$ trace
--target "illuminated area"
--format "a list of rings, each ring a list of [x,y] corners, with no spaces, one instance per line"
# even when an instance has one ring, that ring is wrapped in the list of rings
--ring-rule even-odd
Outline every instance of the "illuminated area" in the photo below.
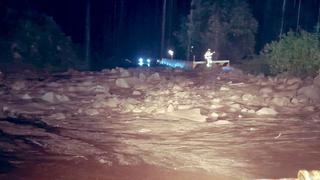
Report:
[[[144,65],[144,61],[143,58],[139,58],[138,60],[138,64],[139,66],[143,66]]]
[[[174,53],[174,51],[170,49],[169,51],[168,49],[168,54],[170,55],[171,59],[173,59]]]
[[[149,58],[145,59],[141,58],[138,59],[138,64],[140,67],[145,66],[150,67],[152,62],[153,61]]]
[[[163,58],[160,62],[161,65],[170,66],[168,67],[177,68],[188,68],[191,66],[188,63],[188,62],[180,60],[164,59]]]

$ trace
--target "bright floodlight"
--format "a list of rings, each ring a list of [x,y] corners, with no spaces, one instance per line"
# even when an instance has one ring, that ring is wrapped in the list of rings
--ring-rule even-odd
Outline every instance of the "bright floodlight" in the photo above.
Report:
[[[174,51],[172,50],[168,50],[168,54],[171,56],[175,55],[174,54]]]
[[[173,59],[174,51],[170,49],[169,51],[168,49],[168,53],[171,57],[171,59]]]
[[[138,62],[139,66],[143,66],[144,62],[143,64],[143,58],[139,58],[139,60],[138,61],[140,62]]]
[[[147,66],[150,67],[151,60],[149,59],[145,60],[147,61]]]

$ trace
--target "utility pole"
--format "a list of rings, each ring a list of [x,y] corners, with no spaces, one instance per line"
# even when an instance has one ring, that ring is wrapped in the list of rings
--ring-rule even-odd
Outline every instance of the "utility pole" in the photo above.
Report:
[[[85,62],[89,64],[88,65],[90,64],[90,59],[91,53],[90,55],[91,39],[91,35],[90,37],[91,31],[91,14],[90,10],[91,12],[91,7],[90,0],[87,0],[86,7],[86,11],[85,28]]]
[[[162,58],[164,50],[165,40],[165,31],[166,27],[165,29],[166,23],[166,6],[167,2],[166,1],[168,0],[163,0],[162,18],[162,27],[161,42],[161,47],[160,54],[160,58]]]

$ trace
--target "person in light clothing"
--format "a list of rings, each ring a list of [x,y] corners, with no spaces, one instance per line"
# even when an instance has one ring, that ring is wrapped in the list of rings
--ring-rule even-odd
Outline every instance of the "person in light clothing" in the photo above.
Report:
[[[204,57],[207,63],[206,62],[207,67],[211,67],[212,65],[212,57],[215,52],[216,51],[211,52],[211,49],[208,49],[205,54]]]

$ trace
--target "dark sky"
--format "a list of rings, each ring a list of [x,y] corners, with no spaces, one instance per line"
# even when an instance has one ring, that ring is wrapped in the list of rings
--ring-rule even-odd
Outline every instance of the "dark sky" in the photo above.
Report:
[[[92,50],[101,57],[108,58],[114,56],[125,58],[134,58],[144,54],[155,57],[159,56],[160,47],[161,31],[162,0],[91,0],[92,10]],[[3,16],[6,7],[12,7],[19,10],[32,9],[45,13],[53,17],[67,35],[71,36],[74,42],[83,45],[84,39],[86,0],[0,0],[1,12]],[[259,24],[259,30],[257,36],[257,49],[261,49],[265,43],[277,38],[279,29],[281,16],[282,0],[248,0],[253,13]],[[166,48],[174,46],[173,41],[172,33],[178,29],[181,18],[185,16],[189,13],[190,0],[168,0],[166,39],[167,39]],[[302,0],[301,15],[301,25],[303,29],[311,30],[317,21],[319,10],[320,0]],[[285,30],[294,29],[297,9],[298,0],[287,0],[287,6],[285,26]]]
[[[92,27],[92,49],[106,57],[118,55],[124,58],[126,57],[120,54],[125,54],[130,58],[146,54],[149,56],[158,56],[161,36],[162,6],[163,0],[91,0],[92,14],[91,21]],[[74,42],[82,44],[84,40],[85,12],[86,0],[29,0],[29,4],[32,8],[45,13],[53,17],[57,23],[61,26],[64,32],[72,37]],[[190,2],[189,0],[169,0],[167,6],[168,10],[167,19],[167,39],[172,39],[172,32],[178,30],[180,19],[188,14]],[[170,46],[170,42],[166,42]]]

